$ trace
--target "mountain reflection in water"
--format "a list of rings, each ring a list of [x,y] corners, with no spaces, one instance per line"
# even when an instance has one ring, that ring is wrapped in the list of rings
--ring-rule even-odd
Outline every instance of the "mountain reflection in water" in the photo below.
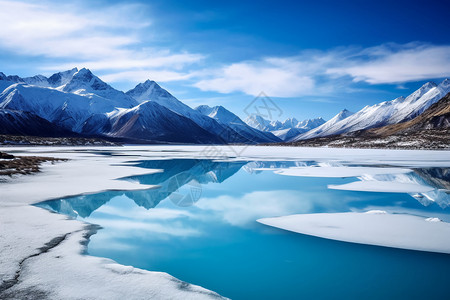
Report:
[[[93,212],[115,197],[123,195],[131,199],[139,206],[149,209],[156,207],[164,199],[169,198],[173,201],[177,201],[177,195],[184,186],[187,190],[181,193],[197,190],[196,194],[191,197],[192,203],[183,203],[188,206],[201,198],[201,188],[210,183],[221,183],[234,175],[242,168],[246,173],[257,174],[264,171],[260,170],[311,166],[319,167],[315,161],[234,161],[233,162],[195,159],[171,159],[169,160],[148,160],[137,163],[137,167],[160,170],[161,172],[145,175],[133,176],[120,179],[125,180],[136,181],[142,184],[155,186],[154,188],[134,191],[107,191],[99,193],[82,195],[54,200],[50,200],[39,203],[37,205],[75,218],[79,216],[83,218],[89,217]],[[450,207],[450,168],[415,168],[412,172],[405,174],[366,176],[357,177],[360,181],[375,180],[381,184],[388,181],[413,183],[433,188],[431,192],[421,193],[410,193],[411,196],[425,206],[435,203],[442,208]],[[178,206],[185,206],[180,201]],[[183,197],[183,194],[178,196]]]

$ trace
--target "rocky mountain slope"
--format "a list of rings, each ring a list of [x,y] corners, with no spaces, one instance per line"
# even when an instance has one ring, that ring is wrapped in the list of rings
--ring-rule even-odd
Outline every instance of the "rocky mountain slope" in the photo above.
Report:
[[[365,107],[359,111],[326,128],[320,129],[302,134],[292,140],[295,141],[317,137],[321,137],[357,131],[367,129],[381,127],[387,125],[401,123],[412,119],[419,115],[429,107],[438,101],[450,92],[450,80],[448,78],[438,85],[432,82],[427,83],[406,98],[400,97],[390,101],[386,101],[375,105]]]
[[[422,113],[410,121],[371,129],[357,131],[343,134],[297,141],[284,144],[292,146],[306,146],[321,147],[323,146],[336,147],[375,148],[396,148],[419,149],[450,149],[450,93],[449,93]]]

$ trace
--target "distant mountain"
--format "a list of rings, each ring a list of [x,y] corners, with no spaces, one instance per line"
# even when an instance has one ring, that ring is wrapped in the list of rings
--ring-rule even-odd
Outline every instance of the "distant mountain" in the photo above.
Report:
[[[252,116],[248,116],[244,121],[245,123],[251,127],[252,127],[261,131],[269,131],[268,126],[270,123],[270,121],[263,118],[262,116],[258,115],[250,115]]]
[[[314,119],[310,119],[304,120],[300,122],[295,118],[289,118],[282,122],[277,120],[273,121],[266,120],[261,116],[257,115],[253,115],[245,118],[245,123],[254,128],[264,131],[276,131],[293,128],[303,129],[299,131],[307,131],[312,129],[325,123],[325,122],[321,117]]]
[[[309,132],[294,139],[295,140],[306,139],[316,137],[320,137],[345,133],[366,129],[375,128],[407,121],[419,115],[425,110],[440,99],[444,97],[450,90],[450,80],[446,79],[441,84],[437,85],[432,82],[427,83],[406,98],[400,97],[390,101],[386,101],[372,106],[367,106],[359,111],[328,127],[323,129],[319,132],[315,131]]]
[[[289,129],[284,129],[275,131],[271,131],[271,133],[272,133],[279,138],[284,141],[288,141],[303,133],[308,130],[296,128],[287,128]]]
[[[282,122],[277,120],[275,121],[269,121],[258,115],[253,115],[246,118],[245,121],[246,124],[258,130],[270,132],[277,137],[283,141],[287,141],[297,136],[325,123],[325,121],[321,118],[303,120],[301,122],[294,118],[289,118]]]
[[[241,120],[239,117],[223,107],[224,106],[219,106],[211,107],[206,105],[202,105],[195,108],[195,110],[211,118],[216,120],[218,123],[233,129],[235,131],[249,140],[255,143],[263,143],[280,142],[281,140],[269,132],[264,132],[251,127]]]
[[[288,145],[322,147],[322,146],[335,147],[379,148],[431,149],[450,149],[450,93],[437,102],[433,104],[422,113],[413,119],[408,121],[374,128],[321,137],[316,137],[308,139],[300,139],[286,144]]]
[[[346,109],[344,109],[331,119],[325,123],[311,130],[295,136],[290,140],[293,141],[304,139],[313,138],[318,136],[322,133],[327,131],[331,129],[339,122],[347,118],[353,114],[353,113],[349,111]]]

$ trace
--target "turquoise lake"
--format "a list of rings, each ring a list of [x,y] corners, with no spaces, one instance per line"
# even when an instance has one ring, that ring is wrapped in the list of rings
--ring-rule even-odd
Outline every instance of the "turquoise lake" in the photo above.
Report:
[[[357,178],[317,178],[278,175],[268,168],[316,165],[315,161],[221,161],[190,159],[144,160],[137,166],[165,171],[152,174],[132,177],[123,179],[157,186],[152,189],[136,191],[111,191],[46,201],[36,205],[103,227],[90,240],[87,251],[91,255],[110,258],[119,263],[153,271],[166,272],[184,281],[201,286],[233,299],[446,299],[450,297],[449,273],[450,269],[450,255],[339,242],[280,230],[257,223],[258,218],[304,213],[343,212],[382,209],[392,212],[438,217],[445,221],[450,222],[449,208],[450,196],[441,190],[449,183],[449,170],[442,168],[416,169],[405,177],[412,181],[434,187],[440,199],[430,199],[424,196],[405,193],[390,193],[334,190],[327,187],[362,180]]]

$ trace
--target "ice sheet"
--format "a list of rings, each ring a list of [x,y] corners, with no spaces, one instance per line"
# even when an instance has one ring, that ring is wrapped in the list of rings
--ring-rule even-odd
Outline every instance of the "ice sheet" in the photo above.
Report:
[[[387,213],[383,211],[371,211],[368,213],[359,213],[355,212],[341,213],[304,214],[292,215],[280,217],[259,219],[258,222],[274,227],[299,233],[329,239],[355,243],[424,251],[446,253],[450,253],[450,223],[439,221],[430,222],[427,218],[404,214],[397,214]]]

